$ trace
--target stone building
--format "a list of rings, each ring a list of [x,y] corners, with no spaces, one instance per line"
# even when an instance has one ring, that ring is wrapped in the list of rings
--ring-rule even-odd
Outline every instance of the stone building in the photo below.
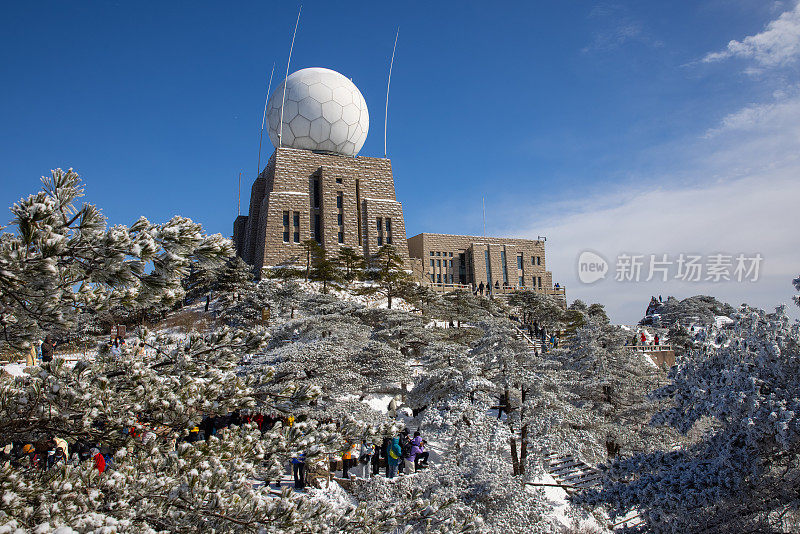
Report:
[[[422,233],[408,239],[408,249],[417,278],[443,290],[451,290],[454,285],[478,286],[483,282],[484,286],[491,286],[494,293],[506,293],[518,289],[525,289],[546,292],[562,299],[564,295],[564,288],[553,288],[552,272],[546,270],[545,249],[544,241],[509,238],[502,238],[441,234]]]
[[[384,244],[395,245],[400,255],[407,259],[406,236],[401,203],[396,200],[390,159],[354,157],[283,147],[275,150],[266,167],[252,185],[249,215],[236,218],[233,238],[239,255],[259,272],[263,267],[305,262],[302,241],[314,239],[334,256],[340,247],[351,247],[366,256],[374,253]]]

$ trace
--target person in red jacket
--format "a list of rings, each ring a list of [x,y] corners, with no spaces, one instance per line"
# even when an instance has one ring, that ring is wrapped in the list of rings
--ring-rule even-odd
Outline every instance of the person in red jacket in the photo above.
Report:
[[[97,471],[102,474],[105,470],[106,464],[105,460],[103,456],[97,448],[92,448],[90,452],[92,456],[95,463],[95,467],[99,470]]]
[[[640,336],[642,346],[646,344],[646,337],[644,332],[642,332]]]
[[[659,345],[660,338],[659,337],[657,333],[654,338],[654,345]]]

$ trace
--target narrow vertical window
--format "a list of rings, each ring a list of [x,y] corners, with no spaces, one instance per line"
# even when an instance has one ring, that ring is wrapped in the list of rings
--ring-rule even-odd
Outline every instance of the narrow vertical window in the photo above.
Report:
[[[520,287],[524,287],[524,277],[522,276],[520,276],[518,282],[518,286]]]
[[[485,251],[485,264],[487,280],[489,286],[493,285],[492,284],[492,274],[491,270],[490,257],[488,247]]]
[[[392,244],[392,222],[391,218],[386,218],[385,221],[386,236],[386,240],[387,244]]]
[[[517,258],[517,268],[520,270],[524,269],[523,268],[523,257],[522,255],[518,255]]]
[[[383,225],[381,217],[376,219],[377,227],[377,244],[379,247],[383,245],[384,234],[383,233]]]
[[[360,190],[360,181],[356,180],[355,188],[356,194],[357,227],[358,245],[362,247],[362,222],[361,213]]]
[[[318,178],[314,178],[313,183],[313,207],[317,209],[320,208],[320,181]]]
[[[508,286],[508,272],[506,258],[506,254],[505,250],[501,250],[501,262],[503,278],[503,282],[504,286]]]
[[[283,242],[289,242],[290,236],[289,228],[290,218],[289,211],[283,211]]]
[[[296,211],[293,214],[293,240],[296,244],[300,242],[300,212]]]
[[[314,217],[314,234],[315,240],[319,243],[323,242],[322,241],[321,225],[320,214],[315,212]]]

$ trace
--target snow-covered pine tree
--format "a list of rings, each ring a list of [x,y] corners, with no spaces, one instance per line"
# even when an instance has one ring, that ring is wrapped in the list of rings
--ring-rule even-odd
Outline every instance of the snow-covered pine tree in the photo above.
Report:
[[[639,455],[614,463],[608,473],[609,482],[601,489],[583,496],[585,502],[607,504],[620,514],[635,506],[646,519],[648,530],[659,532],[705,531],[710,532],[794,531],[799,521],[800,498],[796,492],[800,479],[800,323],[790,321],[782,307],[771,313],[744,306],[734,314],[734,323],[721,347],[707,343],[704,351],[696,351],[671,373],[673,381],[659,392],[675,406],[654,416],[653,424],[667,424],[684,433],[703,431],[701,441],[675,450],[663,450]]]
[[[77,200],[83,196],[83,187],[76,172],[55,169],[50,176],[42,178],[42,190],[12,206],[14,233],[3,232],[0,242],[0,325],[3,342],[21,348],[45,333],[72,330],[77,314],[84,309],[99,311],[119,306],[142,309],[177,302],[184,296],[180,281],[187,275],[192,264],[205,267],[218,265],[233,253],[231,242],[218,234],[210,236],[203,234],[201,226],[188,219],[176,216],[165,224],[153,224],[142,217],[129,228],[124,226],[107,227],[105,218],[97,207],[90,204],[76,205]]]

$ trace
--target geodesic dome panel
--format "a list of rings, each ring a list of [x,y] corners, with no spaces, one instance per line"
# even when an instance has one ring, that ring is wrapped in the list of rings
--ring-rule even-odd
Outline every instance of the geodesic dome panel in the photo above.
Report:
[[[286,88],[283,108],[283,127],[281,133],[281,105],[284,94],[284,83],[280,84],[270,96],[267,106],[268,134],[274,146],[327,151],[355,157],[363,145],[367,136],[369,125],[368,109],[362,94],[350,80],[338,72],[323,68],[306,68],[292,73],[285,81]],[[278,140],[282,132],[282,140]]]

